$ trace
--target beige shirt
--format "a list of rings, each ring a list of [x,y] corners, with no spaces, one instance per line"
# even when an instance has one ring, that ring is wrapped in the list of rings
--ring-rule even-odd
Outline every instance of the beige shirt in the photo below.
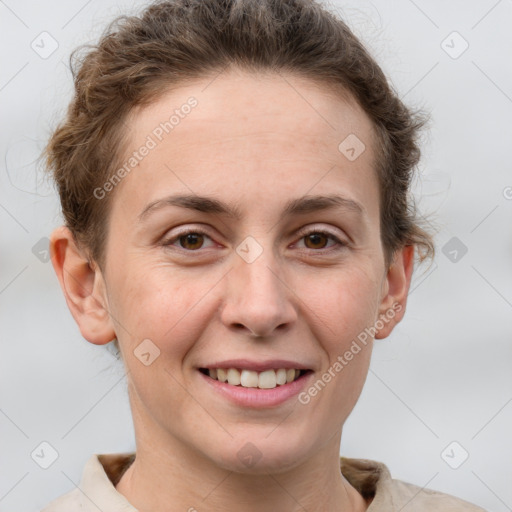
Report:
[[[422,488],[412,484],[391,478],[389,470],[383,463],[368,460],[340,457],[341,472],[354,488],[365,498],[374,497],[367,512],[423,512],[427,511],[446,512],[487,512],[483,509],[456,497],[432,490]],[[126,470],[135,459],[135,452],[132,453],[106,454],[95,454],[90,457],[85,466],[79,487],[52,501],[42,512],[104,512],[138,512],[115,487]]]

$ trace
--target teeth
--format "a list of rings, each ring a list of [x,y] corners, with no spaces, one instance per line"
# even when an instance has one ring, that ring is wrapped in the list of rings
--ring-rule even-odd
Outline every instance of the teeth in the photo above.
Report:
[[[227,380],[230,385],[239,385],[241,382],[241,374],[235,369],[228,369],[227,372]]]
[[[235,369],[231,369],[229,370],[238,373],[240,377],[239,381],[243,387],[258,387],[258,374],[256,371],[244,370],[240,373]]]
[[[215,369],[209,369],[208,373],[210,377],[224,383],[226,382],[231,385],[251,388],[270,389],[292,382],[298,378],[300,374],[300,370],[296,369],[272,369],[259,372],[244,369],[240,370],[233,368],[226,369],[219,368]]]
[[[258,377],[258,388],[268,389],[275,388],[277,384],[276,372],[273,369],[261,372]]]
[[[276,381],[277,385],[282,385],[286,383],[287,381],[287,371],[284,369],[278,369],[276,373]]]

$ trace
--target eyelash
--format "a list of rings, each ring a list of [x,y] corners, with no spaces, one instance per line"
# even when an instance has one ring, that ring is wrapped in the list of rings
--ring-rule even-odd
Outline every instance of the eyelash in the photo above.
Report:
[[[348,244],[340,239],[330,232],[322,229],[312,229],[305,232],[300,232],[300,240],[312,234],[318,234],[325,235],[336,243],[338,247],[334,249],[332,247],[315,250],[316,249],[304,249],[316,252],[320,252],[332,250],[340,250],[346,247]],[[207,232],[199,228],[194,229],[190,229],[182,232],[167,240],[161,243],[165,247],[172,247],[175,242],[179,241],[179,239],[188,235],[189,234],[197,234],[204,235],[211,239]],[[201,249],[191,250],[185,249],[181,247],[177,250],[190,253],[199,252]]]

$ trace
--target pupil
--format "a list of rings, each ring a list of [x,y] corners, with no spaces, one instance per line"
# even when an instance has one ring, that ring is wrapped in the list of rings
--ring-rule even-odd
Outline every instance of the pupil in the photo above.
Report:
[[[324,237],[323,236],[325,235],[319,234],[312,234],[307,238],[314,244],[322,243],[317,239]]]
[[[193,246],[198,244],[197,239],[203,235],[198,234],[190,233],[181,238],[183,239],[184,237],[185,241],[185,245],[190,244]]]

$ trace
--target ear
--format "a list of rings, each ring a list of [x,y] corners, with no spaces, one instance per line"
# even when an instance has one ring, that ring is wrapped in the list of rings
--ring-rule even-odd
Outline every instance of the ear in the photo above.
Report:
[[[79,249],[71,232],[67,227],[62,226],[55,229],[50,236],[50,255],[54,269],[57,275],[69,309],[80,329],[82,336],[91,343],[101,345],[112,341],[115,337],[115,333],[108,309],[108,304],[102,272],[96,264],[89,262]]]
[[[388,270],[382,287],[383,291],[381,302],[379,309],[379,319],[375,322],[379,324],[379,328],[375,335],[375,339],[382,339],[387,337],[402,319],[405,313],[407,300],[414,264],[414,259],[415,245],[410,245],[397,250],[394,255],[393,260]],[[380,324],[384,325],[380,329]]]

